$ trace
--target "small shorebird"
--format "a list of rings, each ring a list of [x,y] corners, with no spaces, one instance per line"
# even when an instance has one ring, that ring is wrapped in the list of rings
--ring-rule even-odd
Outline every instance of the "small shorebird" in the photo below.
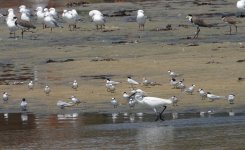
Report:
[[[138,85],[139,83],[138,82],[134,80],[129,76],[127,79],[127,81],[131,86],[133,89],[133,85]]]
[[[192,85],[184,90],[187,94],[191,94],[192,95],[194,91],[195,85],[193,83]]]
[[[72,88],[76,90],[77,90],[78,86],[78,84],[76,80],[74,80],[72,84]]]
[[[221,99],[225,99],[225,96],[220,96],[212,94],[209,92],[207,92],[207,98],[211,100],[212,101]]]
[[[177,104],[179,100],[178,99],[176,96],[172,96],[170,99],[172,100],[172,105],[175,106],[179,106]]]
[[[154,81],[149,80],[145,77],[143,77],[142,85],[143,84],[145,86],[149,86],[162,85]]]
[[[144,28],[146,20],[146,16],[144,15],[144,11],[143,10],[139,10],[138,9],[137,14],[136,20],[139,26],[139,30],[141,30],[141,27],[144,32]]]
[[[234,17],[230,16],[222,16],[223,23],[224,22],[228,24],[229,24],[230,28],[230,33],[231,35],[232,28],[231,27],[232,25],[235,26],[236,32],[237,34],[237,24],[240,23],[241,23],[241,21]]]
[[[132,109],[135,107],[136,101],[137,100],[131,99],[128,101],[128,104],[131,110]]]
[[[199,96],[200,95],[202,100],[205,100],[207,96],[207,93],[202,89],[200,89],[196,92],[199,92]]]
[[[185,91],[187,94],[191,94],[192,95],[194,91],[195,87],[195,84],[192,84],[191,86],[185,89]]]
[[[77,105],[81,103],[81,101],[77,98],[75,96],[71,96],[70,98],[73,103]]]
[[[176,72],[169,70],[168,71],[169,75],[171,78],[175,78],[179,76],[181,75],[176,73]]]
[[[33,90],[34,86],[33,80],[32,82],[31,80],[28,84],[28,88],[31,90]]]
[[[114,98],[112,98],[111,103],[115,109],[116,108],[118,107],[118,101]]]
[[[27,103],[25,98],[23,98],[20,105],[22,111],[26,111],[27,109]]]
[[[121,82],[113,81],[107,78],[106,80],[106,84],[110,84],[115,85],[119,84]]]
[[[4,92],[3,95],[3,101],[6,102],[7,102],[9,98],[9,94],[6,92]]]
[[[186,87],[183,82],[183,80],[182,80],[178,82],[176,86],[177,89],[181,89],[182,92]]]
[[[48,95],[50,94],[51,90],[49,86],[47,84],[44,89],[45,94]]]
[[[105,85],[107,90],[107,92],[111,92],[111,93],[115,92],[116,88],[115,85],[109,83],[105,83],[107,84]]]
[[[234,104],[235,99],[235,95],[233,94],[229,94],[227,98],[227,100],[228,100],[230,104]]]
[[[72,102],[65,102],[60,100],[57,102],[57,106],[61,109],[64,109],[66,107],[70,107],[74,105],[74,103]]]
[[[128,102],[130,100],[130,96],[131,95],[127,94],[127,92],[123,92],[123,98],[127,100]]]
[[[196,16],[194,16],[190,14],[185,18],[188,18],[189,21],[197,27],[197,29],[196,33],[193,38],[193,39],[198,38],[199,33],[200,31],[200,27],[212,27],[212,25],[210,24],[205,23],[204,20]]]
[[[178,84],[179,80],[178,82],[175,78],[172,78],[170,81],[170,85],[174,87],[172,88],[176,88]]]

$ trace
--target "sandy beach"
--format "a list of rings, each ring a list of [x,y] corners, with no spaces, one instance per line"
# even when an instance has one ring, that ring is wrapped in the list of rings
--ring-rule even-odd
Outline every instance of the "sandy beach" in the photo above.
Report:
[[[147,87],[140,85],[136,87],[143,90],[150,96],[168,98],[174,95],[178,97],[179,102],[177,107],[170,106],[166,111],[192,111],[196,112],[213,109],[217,111],[242,111],[245,105],[244,94],[245,81],[238,81],[239,77],[245,77],[245,68],[244,22],[244,18],[239,18],[243,22],[238,25],[238,33],[229,35],[229,27],[222,22],[221,13],[237,13],[233,0],[229,0],[225,4],[218,1],[212,1],[212,5],[198,5],[191,2],[182,2],[176,1],[170,2],[162,1],[158,2],[112,3],[86,4],[86,6],[76,7],[83,21],[78,23],[79,29],[69,32],[67,24],[63,23],[64,28],[55,28],[51,34],[50,29],[42,29],[41,24],[36,24],[37,28],[33,33],[25,33],[22,40],[19,31],[17,39],[9,38],[9,31],[3,18],[1,18],[0,31],[0,64],[1,74],[0,79],[1,83],[0,88],[1,94],[5,91],[10,94],[10,101],[6,104],[0,103],[0,111],[3,112],[7,109],[14,112],[19,110],[19,105],[21,98],[25,97],[29,104],[29,111],[39,113],[55,113],[60,110],[56,107],[57,100],[67,100],[73,94],[84,103],[68,109],[76,109],[86,112],[110,112],[113,108],[110,103],[111,98],[115,97],[120,103],[118,110],[124,111],[129,109],[127,101],[122,98],[122,92],[131,90],[125,79],[130,76],[141,83],[143,76],[162,85]],[[168,69],[184,74],[177,79],[183,79],[186,86],[196,85],[196,92],[200,88],[218,95],[226,96],[231,93],[236,95],[235,104],[230,105],[227,100],[222,100],[211,102],[202,99],[197,92],[192,95],[188,95],[170,86],[168,73]],[[187,14],[199,15],[206,21],[210,23],[218,23],[218,27],[210,28],[202,28],[198,39],[193,40],[188,38],[193,36],[196,30],[185,18]],[[108,15],[105,29],[101,31],[96,30],[88,15],[89,10],[99,8],[103,13]],[[139,31],[137,23],[129,21],[136,15],[136,9],[143,9],[149,18],[146,24],[145,31]],[[120,82],[114,93],[106,92],[105,81],[107,77]],[[128,16],[108,17],[120,8],[126,10]],[[50,85],[52,91],[48,97],[44,94],[43,89],[46,84]],[[71,82],[76,79],[79,84],[78,90],[72,90]],[[29,90],[26,85],[31,80],[35,80],[34,90]],[[152,109],[138,105],[134,109],[141,109],[152,113]],[[161,31],[167,24],[171,24],[173,30]],[[16,81],[25,83],[18,85],[12,85]],[[56,61],[48,64],[48,60]],[[190,12],[187,6],[193,8]],[[63,8],[59,8],[61,12]]]

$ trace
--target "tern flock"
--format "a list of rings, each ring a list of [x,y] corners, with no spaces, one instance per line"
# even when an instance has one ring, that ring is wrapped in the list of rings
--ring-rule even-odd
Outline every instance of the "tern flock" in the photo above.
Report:
[[[162,115],[168,105],[177,106],[178,100],[177,96],[173,96],[169,98],[161,98],[149,96],[143,90],[139,89],[134,89],[141,84],[130,77],[127,78],[127,82],[133,90],[128,93],[124,92],[122,96],[128,103],[129,106],[132,110],[136,104],[141,104],[146,105],[153,109],[157,116],[156,120],[160,119],[164,120]],[[77,24],[81,19],[81,18],[75,9],[69,10],[64,9],[61,18],[55,8],[43,8],[39,6],[35,9],[36,13],[37,23],[42,24],[43,29],[50,28],[52,33],[53,28],[59,27],[63,28],[63,27],[58,20],[62,19],[68,24],[69,30],[74,30],[77,28]],[[32,14],[30,10],[24,4],[19,7],[20,18],[16,15],[13,8],[8,8],[8,14],[5,19],[8,28],[10,32],[10,38],[12,34],[16,37],[15,33],[17,30],[21,30],[22,38],[25,31],[26,32],[36,28],[32,23]],[[168,71],[170,79],[169,85],[174,89],[179,89],[183,92],[189,95],[194,95],[196,85],[192,84],[191,86],[187,87],[184,83],[184,79],[178,80],[176,79],[184,74],[178,74],[170,70]],[[217,100],[226,99],[230,104],[234,104],[235,96],[233,93],[226,96],[221,96],[213,94],[210,92],[206,92],[201,88],[197,90],[202,100],[208,99],[212,102]],[[97,30],[102,29],[105,27],[106,20],[102,12],[98,10],[91,10],[88,15],[90,16],[92,20],[95,25]],[[71,95],[69,103],[62,100],[58,100],[57,106],[62,109],[66,107],[70,107],[82,103],[79,99]],[[144,10],[138,10],[137,12],[136,21],[140,30],[144,30],[145,25],[147,17],[144,14]],[[112,81],[111,79],[107,79],[105,85],[107,92],[115,93],[116,87],[122,82]],[[156,82],[148,80],[144,76],[142,83],[143,86],[151,86],[162,85]],[[240,10],[245,10],[245,0],[239,0],[237,3],[237,8]],[[20,106],[22,110],[27,110],[27,102],[25,98],[22,98]],[[115,109],[120,105],[116,98],[111,98],[111,103]],[[51,92],[51,89],[47,84],[44,89],[44,93],[48,96]],[[9,94],[5,91],[2,98],[5,103],[9,100]],[[77,90],[78,88],[78,84],[76,80],[74,80],[71,85],[72,89]],[[28,88],[33,91],[34,88],[34,84],[32,80],[28,84]],[[191,15],[188,18],[191,22],[195,24],[195,23]],[[0,17],[4,17],[1,13]],[[198,25],[198,33],[200,30]],[[157,110],[163,108],[161,111]],[[195,35],[196,38],[199,35]]]

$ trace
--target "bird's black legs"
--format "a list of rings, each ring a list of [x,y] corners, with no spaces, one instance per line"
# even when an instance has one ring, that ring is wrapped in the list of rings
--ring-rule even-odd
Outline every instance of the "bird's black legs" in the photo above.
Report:
[[[193,38],[193,39],[198,38],[198,35],[200,31],[199,25],[197,28],[197,31],[194,37]]]
[[[237,26],[235,24],[236,32],[237,34]]]
[[[158,121],[159,119],[163,121],[164,121],[164,119],[162,115],[165,110],[167,107],[168,106],[163,106],[163,109],[159,114],[156,110],[156,108],[153,109],[156,114],[156,118],[155,121]]]
[[[232,32],[231,26],[230,24],[230,36],[231,34],[231,30]]]
[[[153,109],[156,114],[156,118],[155,121],[158,121],[160,116],[160,115],[157,111],[155,107],[154,109]]]
[[[167,107],[168,106],[162,106],[164,107],[162,111],[159,115],[160,118],[163,122],[164,120],[164,118],[162,116],[163,113]]]
[[[23,38],[24,30],[22,30],[21,35],[23,40]]]

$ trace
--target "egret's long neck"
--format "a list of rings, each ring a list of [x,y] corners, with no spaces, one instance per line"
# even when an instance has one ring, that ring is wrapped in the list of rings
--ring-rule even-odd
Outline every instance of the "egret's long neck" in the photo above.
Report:
[[[143,103],[143,96],[140,94],[136,94],[135,96],[135,100],[140,103]]]

